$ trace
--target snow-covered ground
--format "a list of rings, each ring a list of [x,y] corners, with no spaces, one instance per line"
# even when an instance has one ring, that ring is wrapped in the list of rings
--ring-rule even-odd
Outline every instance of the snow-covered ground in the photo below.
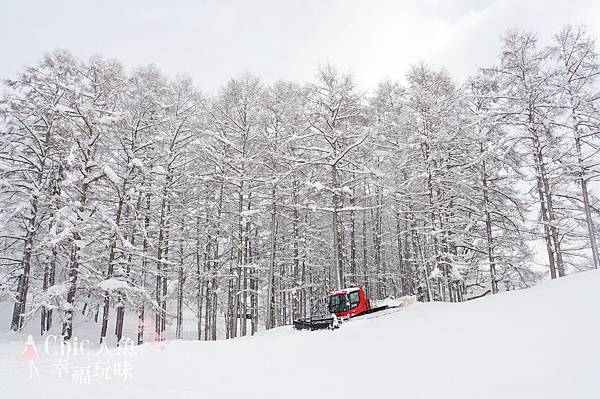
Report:
[[[462,304],[436,303],[411,305],[402,311],[371,319],[350,321],[335,331],[297,332],[288,327],[280,328],[251,337],[219,342],[171,341],[165,346],[147,344],[123,353],[100,353],[90,344],[85,355],[61,356],[56,353],[57,346],[51,343],[46,354],[43,341],[35,338],[40,358],[34,363],[39,373],[31,378],[28,362],[16,358],[25,347],[26,335],[0,334],[0,398],[162,398],[252,399],[325,398],[434,398],[457,399],[508,398],[513,399],[600,398],[600,272],[579,273],[529,290],[505,293]],[[57,365],[62,364],[64,374],[59,378]],[[84,378],[89,371],[90,383]]]

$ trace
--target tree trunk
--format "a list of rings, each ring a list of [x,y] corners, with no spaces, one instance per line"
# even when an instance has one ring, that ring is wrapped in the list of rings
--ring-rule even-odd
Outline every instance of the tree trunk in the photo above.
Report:
[[[101,345],[107,334],[107,329],[109,317],[110,300],[109,291],[104,291],[104,299],[103,314],[101,326],[100,343]],[[110,279],[113,275],[114,269],[114,264],[116,253],[116,248],[118,235],[118,231],[115,231],[111,238],[108,263],[108,267],[106,279]],[[123,208],[125,201],[124,195],[125,183],[123,185],[119,199],[115,221],[116,230],[121,226],[120,225]]]
[[[489,209],[488,179],[485,159],[482,162],[482,176],[483,196],[484,202],[485,224],[487,247],[487,253],[489,265],[491,284],[491,290],[492,294],[498,293],[498,289],[496,273],[496,265],[493,248],[493,239],[491,215]],[[483,142],[480,145],[480,152],[483,156],[484,151]]]
[[[332,165],[331,177],[332,179],[332,187],[333,191],[332,196],[332,230],[333,236],[334,268],[336,272],[338,289],[342,289],[345,288],[345,282],[342,247],[340,238],[338,214],[339,205],[338,182],[337,169],[335,165]]]
[[[146,279],[148,267],[148,254],[149,252],[148,231],[150,223],[151,199],[151,194],[150,187],[147,187],[147,191],[145,195],[146,205],[145,204],[144,225],[142,251],[142,270],[141,285],[144,290],[146,286]],[[138,346],[144,343],[144,329],[146,324],[145,315],[145,305],[142,300],[138,313],[138,324],[137,329],[138,333],[137,340]]]
[[[270,246],[269,263],[267,303],[266,324],[266,330],[275,327],[275,284],[274,279],[276,258],[275,254],[276,246],[276,190],[274,186],[272,189],[272,205],[270,234]]]
[[[68,307],[65,313],[65,318],[63,323],[62,334],[65,341],[69,341],[72,337],[73,328],[73,318],[75,303],[75,298],[77,290],[77,285],[79,273],[80,257],[81,246],[80,248],[81,235],[77,227],[73,232],[73,242],[71,250],[70,263],[68,278],[69,284],[69,289],[67,295],[67,303]],[[83,222],[82,216],[87,202],[87,193],[89,186],[86,181],[82,186],[79,201],[77,220],[78,224]],[[85,176],[89,176],[91,174],[89,170],[86,170]],[[89,169],[87,165],[85,169]]]
[[[531,135],[533,148],[533,153],[536,176],[537,189],[540,202],[540,212],[544,229],[544,235],[548,257],[551,276],[552,280],[557,277],[557,267],[559,271],[559,276],[565,273],[562,264],[562,256],[560,256],[560,247],[558,237],[557,229],[554,225],[554,215],[552,207],[551,195],[549,186],[546,175],[545,165],[538,132],[534,123],[534,115],[531,109],[529,111],[529,123],[528,130]]]
[[[350,272],[351,276],[350,279],[349,284],[353,285],[357,285],[358,283],[356,276],[357,271],[356,268],[356,235],[355,216],[355,212],[353,209],[350,213]],[[354,188],[350,197],[350,206],[354,207],[356,203],[355,197],[356,193]]]
[[[183,230],[184,223],[183,218],[180,221],[181,225],[181,229],[179,241],[179,254],[178,277],[177,304],[176,315],[176,339],[182,339],[183,323],[183,310],[184,288],[185,279],[184,270],[184,248],[183,241],[184,243]]]
[[[404,264],[403,251],[401,227],[401,221],[400,223],[401,216],[400,211],[396,210],[396,232],[397,240],[398,260],[398,264],[400,279],[400,286],[399,288],[401,296],[405,295],[406,290],[405,286],[406,286],[405,266]]]
[[[293,254],[293,314],[292,318],[295,319],[300,318],[302,313],[301,293],[298,288],[302,285],[300,273],[299,244],[299,227],[300,217],[298,207],[297,188],[297,182],[294,180],[293,189],[292,202],[294,207],[293,212],[292,224],[293,236],[292,248]]]
[[[589,198],[589,194],[587,184],[587,173],[583,156],[581,135],[579,129],[579,121],[573,108],[572,113],[572,128],[574,135],[577,156],[578,168],[578,176],[584,208],[586,223],[594,267],[595,269],[600,269],[600,260],[597,247],[596,236],[593,223]],[[571,99],[571,104],[573,104],[573,99]]]

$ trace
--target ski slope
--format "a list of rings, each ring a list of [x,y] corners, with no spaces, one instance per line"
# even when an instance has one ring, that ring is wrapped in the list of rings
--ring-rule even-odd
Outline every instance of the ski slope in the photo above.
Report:
[[[251,337],[227,341],[207,342],[185,341],[171,342],[163,348],[148,343],[127,358],[131,365],[131,378],[93,381],[89,384],[82,384],[67,377],[60,378],[52,373],[53,358],[42,353],[36,363],[41,378],[29,380],[29,366],[15,358],[23,349],[26,336],[9,333],[0,335],[0,382],[2,398],[157,398],[258,399],[333,398],[384,398],[505,399],[600,398],[600,273],[595,271],[577,274],[527,290],[507,293],[459,304],[442,303],[414,304],[402,311],[367,320],[354,320],[333,331],[297,332],[286,326]],[[69,357],[70,365],[83,366],[114,360],[108,353]],[[38,352],[43,352],[43,343],[37,339]]]

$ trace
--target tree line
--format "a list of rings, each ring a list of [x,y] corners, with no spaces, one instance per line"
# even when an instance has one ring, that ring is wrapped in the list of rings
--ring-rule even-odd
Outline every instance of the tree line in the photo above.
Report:
[[[118,61],[97,56],[83,62],[65,51],[55,51],[4,84],[0,105],[0,297],[14,302],[12,331],[38,319],[42,335],[58,322],[66,339],[72,338],[74,317],[94,319],[103,343],[111,319],[118,339],[122,338],[125,316],[139,320],[138,343],[144,342],[144,321],[151,316],[159,338],[173,323],[177,339],[183,336],[184,313],[194,312],[196,339],[211,340],[254,334],[262,324],[268,329],[317,312],[327,291],[360,284],[371,299],[417,295],[421,301],[458,301],[531,286],[549,274],[553,279],[578,270],[598,268],[597,230],[598,200],[592,189],[598,178],[600,113],[599,64],[594,44],[583,28],[564,27],[545,48],[530,32],[508,31],[495,65],[480,69],[460,85],[446,71],[422,64],[411,67],[405,82],[383,81],[369,94],[358,89],[352,77],[327,64],[319,69],[313,82],[303,84],[281,81],[268,85],[249,73],[228,81],[216,96],[204,96],[187,76],[168,77],[152,64],[127,72]],[[533,265],[536,252],[544,258],[543,267]]]

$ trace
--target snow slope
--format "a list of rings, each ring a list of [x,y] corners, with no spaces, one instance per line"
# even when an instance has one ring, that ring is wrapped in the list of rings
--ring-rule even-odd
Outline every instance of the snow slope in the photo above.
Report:
[[[171,342],[162,350],[156,345],[145,344],[135,356],[128,357],[132,372],[131,379],[94,380],[90,385],[73,382],[69,377],[58,378],[51,370],[56,358],[42,353],[37,363],[40,379],[29,380],[28,364],[14,359],[23,350],[26,337],[5,333],[0,342],[0,382],[2,398],[121,398],[205,398],[209,399],[344,398],[442,398],[446,399],[491,398],[529,399],[570,398],[600,398],[600,272],[582,273],[543,284],[533,289],[496,295],[461,304],[437,303],[412,305],[403,311],[368,320],[353,320],[335,331],[297,332],[288,327],[276,329],[256,336],[229,341],[207,342],[182,341]],[[114,361],[114,357],[104,354],[97,355],[73,356],[68,360],[74,365],[94,367],[94,363]],[[38,340],[38,351],[42,352],[43,344]]]

